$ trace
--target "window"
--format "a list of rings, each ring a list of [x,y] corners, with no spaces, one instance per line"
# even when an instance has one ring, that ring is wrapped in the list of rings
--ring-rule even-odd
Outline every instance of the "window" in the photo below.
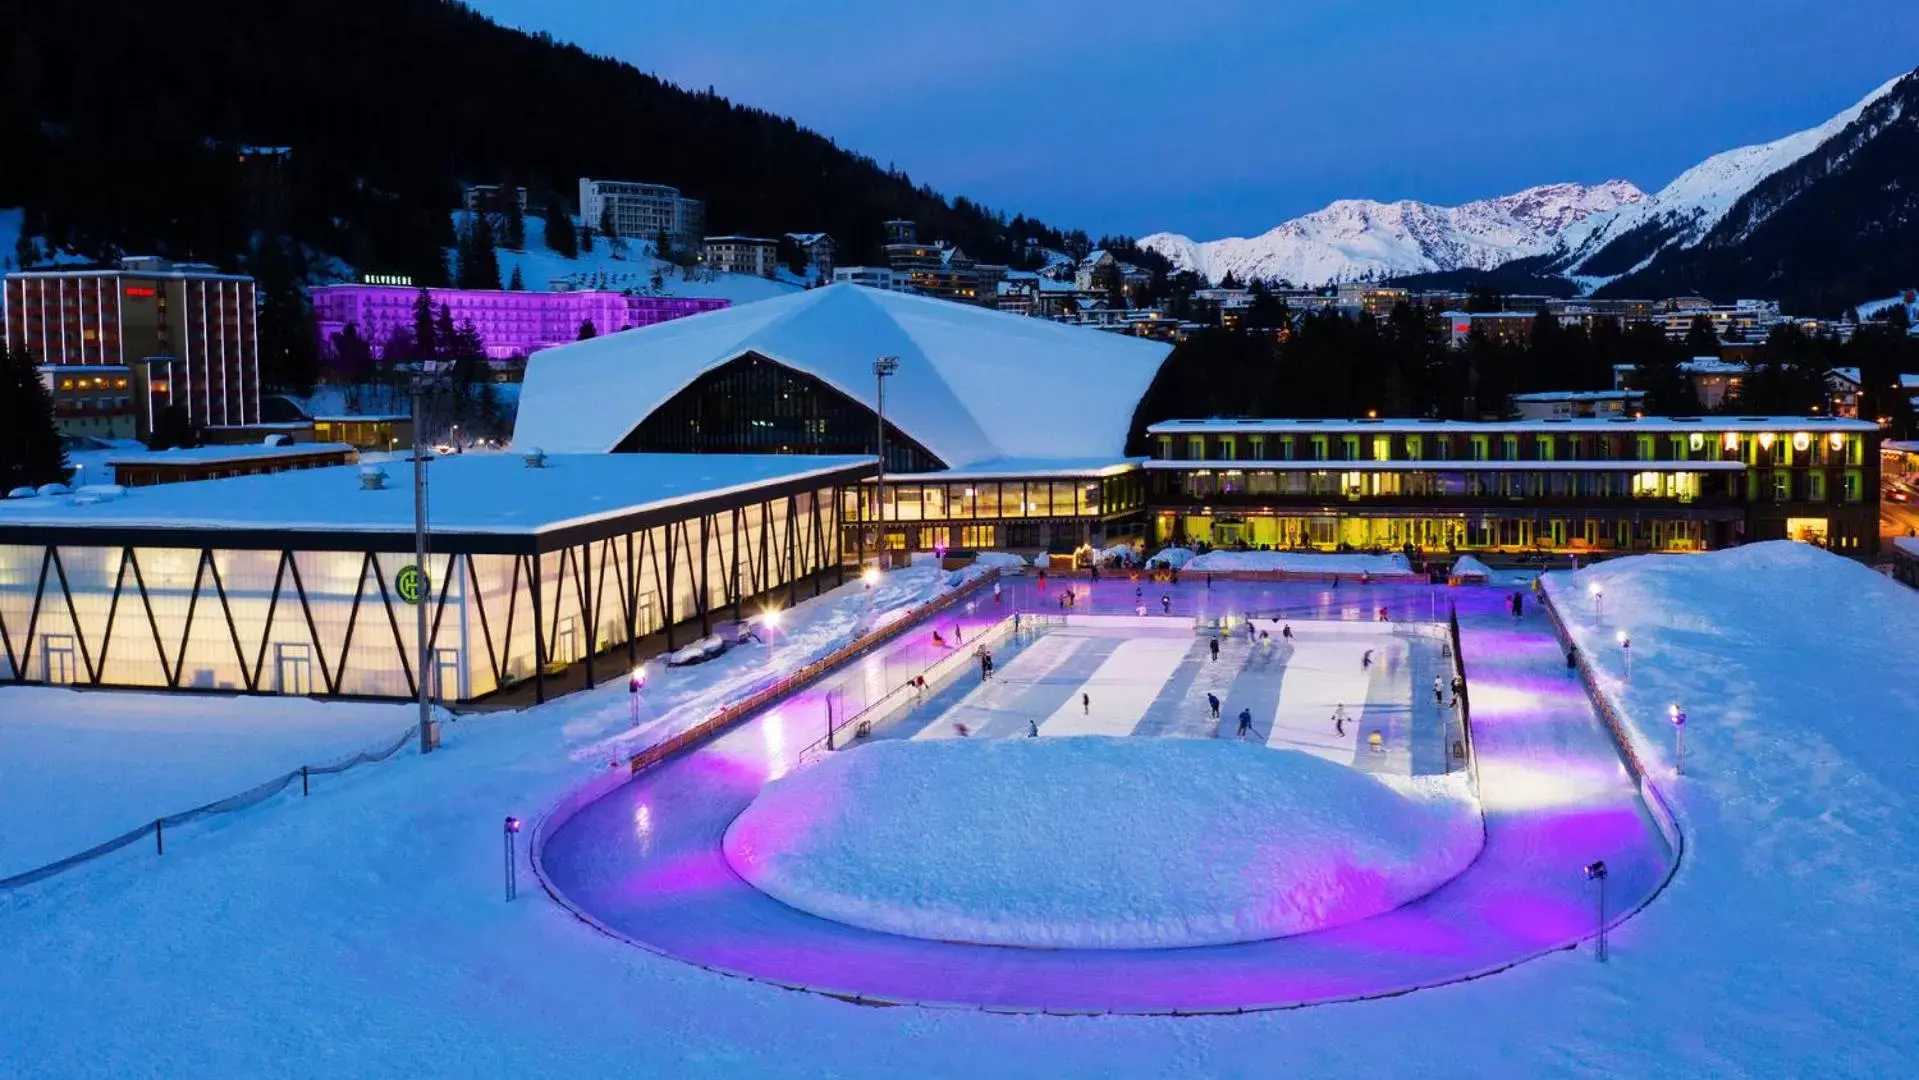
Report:
[[[1343,453],[1342,460],[1355,461],[1360,459],[1359,437],[1355,435],[1342,436],[1342,449]]]
[[[1237,452],[1237,440],[1235,436],[1227,435],[1217,438],[1218,459],[1228,461],[1236,460]]]
[[[1489,437],[1484,435],[1473,435],[1471,439],[1471,460],[1478,461],[1488,460]]]
[[[1391,444],[1392,440],[1390,435],[1378,435],[1373,438],[1372,458],[1376,461],[1388,461],[1392,460]]]
[[[1188,442],[1188,451],[1187,456],[1189,460],[1205,460],[1205,440],[1203,436],[1190,436]]]
[[[1826,498],[1826,476],[1824,472],[1818,471],[1808,473],[1808,500],[1815,502],[1823,502]]]
[[[1265,439],[1263,435],[1251,435],[1249,439],[1249,459],[1254,460],[1266,460],[1266,450]]]
[[[1863,488],[1862,472],[1855,470],[1848,470],[1844,475],[1844,501],[1849,502],[1860,502]]]
[[[1515,434],[1507,434],[1502,436],[1502,460],[1515,461],[1519,459],[1519,436]]]
[[[1535,449],[1537,460],[1544,461],[1553,461],[1555,456],[1554,437],[1547,435],[1540,435],[1535,437]]]
[[[1655,459],[1654,444],[1654,437],[1650,435],[1639,435],[1636,441],[1636,460],[1643,461],[1650,461]]]
[[[1424,439],[1422,435],[1414,434],[1405,437],[1405,450],[1407,460],[1422,460]]]
[[[1312,461],[1325,461],[1327,456],[1327,437],[1322,435],[1313,435],[1311,439]]]
[[[1172,458],[1172,436],[1161,435],[1156,437],[1156,444],[1157,448],[1156,455],[1160,460],[1168,460]]]
[[[1792,475],[1788,470],[1778,469],[1772,472],[1773,483],[1772,492],[1775,501],[1789,501],[1792,496]]]

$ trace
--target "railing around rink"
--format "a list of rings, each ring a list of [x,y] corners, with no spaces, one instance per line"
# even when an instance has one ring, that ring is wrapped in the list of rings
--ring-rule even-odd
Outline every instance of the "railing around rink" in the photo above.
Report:
[[[728,704],[681,732],[628,757],[629,774],[635,774],[703,742],[760,709],[782,698],[877,645],[893,638],[932,614],[952,606],[1000,577],[1000,570],[995,567],[890,622],[777,680],[751,691],[744,697]]]
[[[1448,628],[1452,661],[1459,688],[1457,696],[1463,755],[1475,798],[1480,796],[1480,776],[1470,708],[1470,685],[1463,654],[1458,616],[1456,606],[1449,601]],[[1449,770],[1451,758],[1449,753]]]
[[[0,880],[0,893],[35,883],[114,852],[152,836],[156,854],[164,856],[166,831],[208,816],[234,812],[256,805],[279,794],[296,782],[301,785],[303,795],[310,794],[312,777],[340,773],[361,764],[385,760],[415,741],[419,728],[415,724],[392,740],[322,764],[302,766],[244,791],[198,807],[158,818],[76,854]]]
[[[801,768],[814,763],[827,753],[846,748],[868,737],[872,731],[917,706],[924,695],[933,693],[978,664],[980,649],[992,650],[1014,635],[1037,635],[1069,617],[1020,612],[1004,618],[963,643],[957,645],[945,656],[910,676],[900,685],[889,689],[862,709],[829,720],[826,734],[800,751],[797,759]],[[925,682],[924,690],[914,684],[921,679]]]

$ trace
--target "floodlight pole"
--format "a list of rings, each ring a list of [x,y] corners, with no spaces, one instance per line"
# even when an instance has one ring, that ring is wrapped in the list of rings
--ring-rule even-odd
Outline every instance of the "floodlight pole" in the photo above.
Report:
[[[896,356],[882,356],[874,360],[872,367],[876,381],[876,424],[877,464],[875,511],[876,524],[875,533],[875,546],[876,564],[883,564],[885,539],[884,522],[885,460],[885,407],[884,380],[898,370],[899,362]]]
[[[411,403],[413,438],[413,476],[415,565],[422,580],[431,582],[427,572],[427,489],[426,464],[421,451],[422,394],[426,375],[423,371],[416,373],[411,383]],[[419,749],[422,755],[432,752],[435,747],[431,726],[432,721],[428,658],[428,591],[422,590],[414,604],[416,612],[416,665],[419,719]]]
[[[1584,869],[1585,876],[1596,883],[1598,900],[1598,919],[1595,951],[1596,959],[1603,963],[1607,961],[1608,955],[1605,891],[1605,882],[1609,871],[1602,859],[1587,865]]]

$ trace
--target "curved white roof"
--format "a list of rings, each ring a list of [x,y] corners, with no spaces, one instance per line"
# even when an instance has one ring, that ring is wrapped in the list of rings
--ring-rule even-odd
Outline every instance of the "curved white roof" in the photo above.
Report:
[[[514,443],[555,452],[608,452],[644,418],[704,373],[751,352],[815,377],[871,408],[875,383],[871,361],[880,356],[898,356],[900,370],[887,381],[887,419],[952,468],[994,459],[1121,458],[1134,409],[1171,348],[1163,343],[907,294],[840,284],[622,332],[536,353],[530,360],[518,407]]]

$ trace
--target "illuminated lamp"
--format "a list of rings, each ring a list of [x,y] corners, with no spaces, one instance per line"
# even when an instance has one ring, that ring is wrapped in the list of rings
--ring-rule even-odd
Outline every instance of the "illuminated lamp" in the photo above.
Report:
[[[1729,431],[1724,433],[1722,440],[1723,449],[1729,452],[1736,452],[1739,447],[1739,439],[1736,433]]]
[[[1774,434],[1770,432],[1764,432],[1759,435],[1758,441],[1762,449],[1770,450],[1774,444],[1775,438]]]
[[[1837,451],[1843,448],[1844,444],[1844,437],[1841,433],[1833,432],[1828,436],[1828,445],[1832,450]]]
[[[1804,452],[1809,448],[1810,442],[1810,434],[1803,432],[1796,432],[1792,437],[1792,445],[1794,450],[1798,452]]]

